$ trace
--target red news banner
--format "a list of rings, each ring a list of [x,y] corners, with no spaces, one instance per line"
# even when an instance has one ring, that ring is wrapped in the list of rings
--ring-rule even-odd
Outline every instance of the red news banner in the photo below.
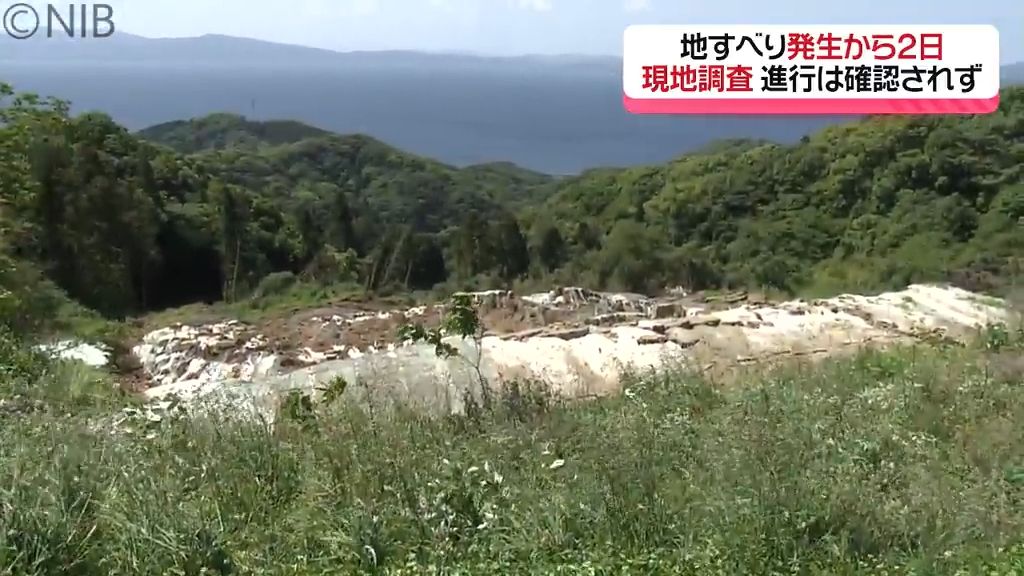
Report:
[[[624,105],[629,112],[640,114],[861,114],[989,113],[997,110],[999,98],[999,35],[995,27],[983,25],[802,26],[798,25],[690,26],[637,25],[627,28],[624,35],[623,75]]]

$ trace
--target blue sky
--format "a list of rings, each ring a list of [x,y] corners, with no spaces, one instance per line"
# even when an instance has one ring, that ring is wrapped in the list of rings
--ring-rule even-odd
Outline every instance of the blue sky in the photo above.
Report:
[[[115,6],[115,22],[120,29],[147,36],[191,36],[207,33],[219,33],[341,50],[411,49],[509,55],[531,53],[619,54],[623,28],[630,24],[668,23],[751,24],[858,24],[862,23],[951,24],[963,23],[994,24],[1000,29],[1003,62],[1024,61],[1024,3],[1019,0],[862,0],[858,2],[816,0],[336,0],[106,0]]]

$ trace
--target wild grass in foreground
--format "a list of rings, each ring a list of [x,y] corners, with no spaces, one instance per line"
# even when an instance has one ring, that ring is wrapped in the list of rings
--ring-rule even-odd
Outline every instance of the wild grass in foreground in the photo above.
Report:
[[[444,420],[396,411],[363,411],[338,403],[307,419],[283,420],[274,430],[210,420],[170,422],[155,439],[117,437],[88,431],[84,417],[65,417],[66,407],[0,418],[0,574],[347,574],[1010,574],[1024,571],[1024,386],[1020,372],[993,369],[991,351],[948,347],[872,352],[818,366],[768,372],[740,387],[726,389],[684,374],[662,374],[634,379],[621,397],[564,406],[530,390],[506,394],[495,411]],[[1021,350],[998,338],[999,362]],[[29,362],[24,373],[4,375],[24,383],[38,368]],[[80,378],[48,372],[46,378]]]

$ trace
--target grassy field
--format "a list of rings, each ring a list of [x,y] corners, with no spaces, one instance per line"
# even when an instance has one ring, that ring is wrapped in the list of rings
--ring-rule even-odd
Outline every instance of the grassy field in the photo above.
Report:
[[[358,410],[341,401],[279,422],[274,429],[225,421],[167,421],[147,433],[122,436],[90,431],[89,422],[121,403],[102,375],[79,368],[49,364],[0,337],[0,379],[4,384],[0,421],[0,574],[609,574],[1024,574],[1024,372],[1021,343],[1012,333],[992,332],[976,347],[908,348],[752,375],[743,385],[726,387],[681,373],[633,377],[623,397],[563,405],[531,390],[507,391],[496,409],[445,420],[398,411]]]

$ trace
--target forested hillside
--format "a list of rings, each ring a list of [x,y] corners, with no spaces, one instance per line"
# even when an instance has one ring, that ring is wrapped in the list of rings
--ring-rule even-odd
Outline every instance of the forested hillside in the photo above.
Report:
[[[1020,270],[1020,257],[1024,255],[1024,140],[1024,89],[1004,90],[999,111],[993,115],[958,117],[880,117],[826,129],[794,146],[732,142],[700,154],[691,154],[666,166],[595,172],[564,182],[538,213],[560,224],[570,249],[549,267],[566,267],[565,278],[586,277],[588,282],[641,290],[672,283],[701,287],[724,285],[758,285],[793,291],[811,289],[827,291],[889,287],[920,280],[955,279],[989,291]]]
[[[150,127],[137,133],[144,139],[165,144],[183,153],[192,153],[207,150],[231,148],[247,148],[278,144],[290,143],[306,138],[328,135],[326,131],[297,122],[288,120],[260,122],[250,121],[239,115],[220,113],[197,119],[174,121]]]
[[[408,290],[460,285],[504,285],[530,278],[650,292],[676,284],[691,288],[754,286],[794,291],[880,288],[920,280],[952,279],[995,290],[1019,273],[1024,246],[1024,141],[1024,88],[1005,89],[999,113],[984,116],[875,118],[826,130],[792,146],[732,140],[661,166],[625,169],[596,169],[570,179],[554,179],[501,163],[459,169],[406,153],[368,137],[333,135],[292,122],[259,123],[228,115],[158,127],[136,136],[100,113],[69,117],[65,103],[18,96],[5,88],[0,145],[4,284],[10,296],[37,270],[84,304],[115,317],[196,301],[245,298],[269,275],[293,274],[308,283],[358,283],[370,290]]]

